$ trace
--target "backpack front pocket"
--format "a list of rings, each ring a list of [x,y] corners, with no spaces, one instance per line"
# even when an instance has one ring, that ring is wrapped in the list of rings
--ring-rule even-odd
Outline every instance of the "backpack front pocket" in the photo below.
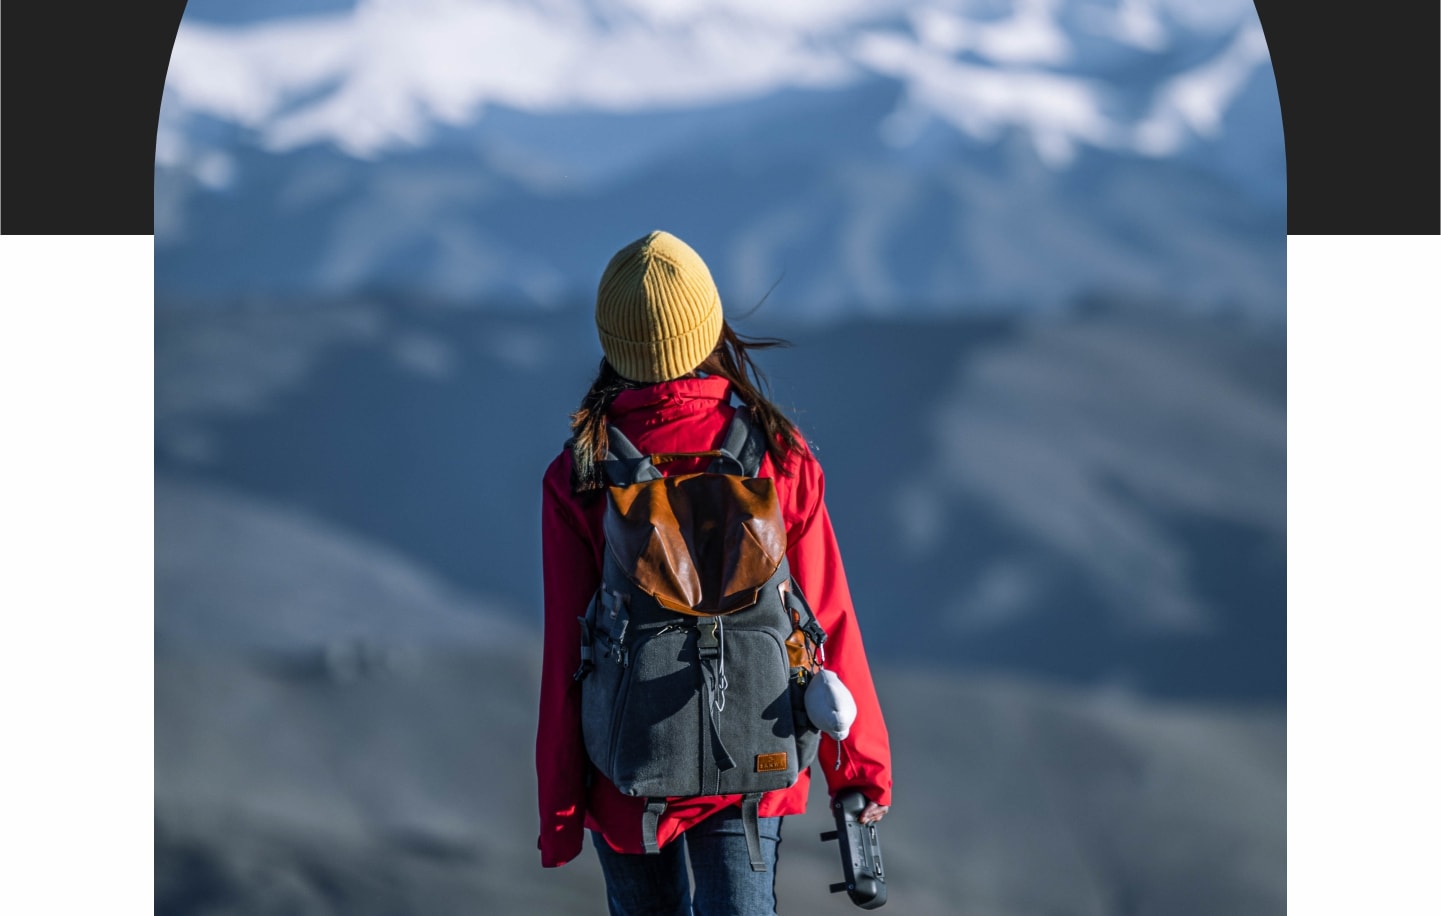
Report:
[[[695,732],[700,705],[695,628],[671,625],[635,640],[615,699],[612,734],[608,755],[612,781],[624,794],[655,797],[704,794],[700,782],[700,749]]]
[[[721,769],[714,758],[707,761],[710,770],[705,776],[714,794],[762,792],[793,786],[801,768],[796,739],[787,651],[780,637],[770,628],[727,628],[723,630],[724,656],[730,659],[745,658],[746,677],[728,679],[722,703],[712,702],[709,712],[715,732],[735,765],[729,769]]]

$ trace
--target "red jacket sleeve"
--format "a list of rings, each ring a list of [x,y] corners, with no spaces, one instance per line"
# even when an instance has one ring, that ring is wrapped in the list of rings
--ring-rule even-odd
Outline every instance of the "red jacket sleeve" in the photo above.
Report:
[[[544,608],[542,668],[536,754],[540,824],[539,847],[544,868],[562,865],[579,855],[584,841],[587,761],[584,754],[581,729],[579,684],[573,678],[580,659],[580,626],[576,618],[581,617],[601,578],[593,550],[569,497],[568,456],[562,455],[549,467],[543,482],[542,519]]]
[[[892,774],[888,734],[874,687],[831,518],[824,502],[825,475],[807,448],[801,457],[795,479],[797,520],[788,533],[788,555],[791,571],[828,637],[823,647],[826,667],[833,671],[851,692],[857,704],[857,717],[846,739],[838,745],[830,736],[822,735],[818,758],[831,795],[845,787],[857,787],[870,800],[882,805],[891,805]]]

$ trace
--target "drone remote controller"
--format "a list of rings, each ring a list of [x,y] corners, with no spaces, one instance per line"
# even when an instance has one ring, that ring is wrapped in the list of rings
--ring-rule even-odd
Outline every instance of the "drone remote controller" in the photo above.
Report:
[[[838,829],[820,834],[822,840],[838,840],[845,877],[845,882],[830,885],[831,893],[846,891],[854,904],[863,909],[879,909],[886,901],[886,887],[876,824],[863,824],[857,819],[869,803],[859,791],[852,789],[840,792],[833,800],[831,807]]]

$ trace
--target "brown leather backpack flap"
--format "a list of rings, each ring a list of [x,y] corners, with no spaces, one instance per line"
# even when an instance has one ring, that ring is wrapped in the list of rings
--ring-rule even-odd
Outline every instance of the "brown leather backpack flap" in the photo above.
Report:
[[[728,614],[754,604],[761,586],[774,574],[785,554],[786,534],[777,496],[771,479],[700,473],[659,479],[610,489],[610,501],[605,520],[607,547],[639,587],[671,610],[697,616]]]

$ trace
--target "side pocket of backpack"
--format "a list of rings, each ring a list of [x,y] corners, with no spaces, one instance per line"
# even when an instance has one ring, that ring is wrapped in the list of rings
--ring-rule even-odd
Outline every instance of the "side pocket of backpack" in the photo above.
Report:
[[[612,778],[610,752],[614,722],[614,709],[623,673],[619,653],[610,636],[603,628],[592,626],[591,638],[593,668],[581,683],[581,721],[584,746],[592,764],[608,778]]]

